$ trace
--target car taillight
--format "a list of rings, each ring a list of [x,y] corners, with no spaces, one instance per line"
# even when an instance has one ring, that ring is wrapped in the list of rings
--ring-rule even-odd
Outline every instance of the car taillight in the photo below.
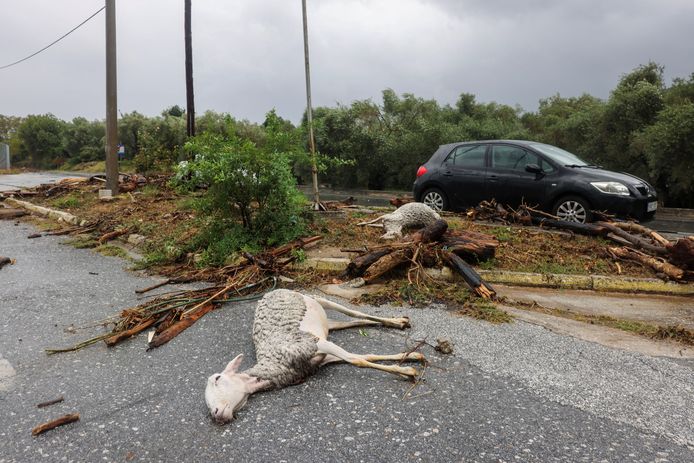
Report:
[[[419,177],[427,173],[427,169],[423,164],[422,167],[421,165],[417,171],[416,176],[417,177]]]

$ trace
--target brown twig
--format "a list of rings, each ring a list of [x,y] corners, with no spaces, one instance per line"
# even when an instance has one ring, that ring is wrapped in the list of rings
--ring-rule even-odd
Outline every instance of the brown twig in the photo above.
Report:
[[[57,398],[52,400],[40,403],[35,406],[38,408],[44,408],[64,401],[64,398],[65,397],[61,396]]]
[[[80,419],[79,413],[74,413],[72,414],[65,415],[59,418],[39,425],[32,429],[32,435],[37,436],[47,431],[55,428],[61,426],[77,421]]]

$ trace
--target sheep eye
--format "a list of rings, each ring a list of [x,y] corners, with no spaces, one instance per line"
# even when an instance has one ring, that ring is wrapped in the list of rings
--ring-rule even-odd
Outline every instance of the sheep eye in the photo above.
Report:
[[[222,375],[217,375],[215,378],[215,383],[218,381],[221,376]]]

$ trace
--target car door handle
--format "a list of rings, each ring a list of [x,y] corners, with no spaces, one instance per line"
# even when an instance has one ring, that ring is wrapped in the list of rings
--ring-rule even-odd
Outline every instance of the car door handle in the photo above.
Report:
[[[448,171],[444,171],[443,174],[445,176],[451,176],[453,175],[451,171],[449,169]]]
[[[495,175],[490,175],[486,178],[491,182],[497,182],[499,178],[499,177]]]

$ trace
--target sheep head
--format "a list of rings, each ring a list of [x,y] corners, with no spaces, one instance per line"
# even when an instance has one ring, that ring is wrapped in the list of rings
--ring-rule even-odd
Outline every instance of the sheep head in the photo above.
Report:
[[[260,380],[257,378],[244,373],[238,373],[238,369],[243,359],[243,355],[241,353],[231,361],[221,373],[213,374],[208,378],[205,393],[205,400],[212,416],[217,422],[224,423],[231,421],[234,417],[235,412],[242,408],[245,404],[249,396],[255,392],[270,386],[270,382]]]

